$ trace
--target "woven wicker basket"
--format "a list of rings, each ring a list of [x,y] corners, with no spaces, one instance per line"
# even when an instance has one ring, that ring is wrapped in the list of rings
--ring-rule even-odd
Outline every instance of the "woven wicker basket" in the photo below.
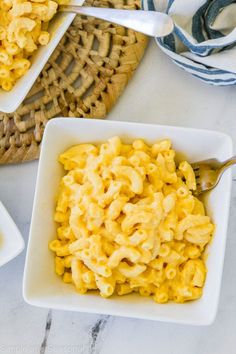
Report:
[[[35,84],[22,104],[17,111],[11,114],[0,113],[0,164],[22,162],[38,158],[45,125],[51,118],[59,116],[72,117],[104,118],[118,99],[139,63],[147,45],[147,38],[143,35],[116,25],[90,17],[77,16],[46,65]],[[87,0],[86,5],[90,6],[111,7],[130,9],[138,9],[140,4],[137,0]]]

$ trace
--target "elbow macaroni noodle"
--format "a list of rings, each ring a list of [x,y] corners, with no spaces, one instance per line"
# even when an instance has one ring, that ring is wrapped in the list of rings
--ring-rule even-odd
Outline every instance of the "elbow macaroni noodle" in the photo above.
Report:
[[[195,177],[191,165],[184,161],[177,168],[175,162],[175,152],[171,147],[171,140],[162,140],[148,147],[142,140],[136,140],[130,145],[123,145],[119,137],[114,137],[101,145],[83,144],[75,146],[60,155],[59,159],[67,173],[61,180],[55,215],[55,220],[59,225],[57,231],[57,238],[50,242],[49,247],[55,254],[55,270],[65,283],[73,283],[80,295],[90,290],[98,289],[101,296],[108,297],[115,293],[121,295],[136,292],[143,296],[152,296],[157,303],[172,301],[179,303],[200,298],[206,275],[206,268],[203,258],[204,249],[211,239],[215,227],[206,215],[202,202],[193,196],[192,192],[196,187]]]
[[[24,75],[30,66],[30,57],[40,45],[47,45],[50,39],[50,36],[47,30],[49,22],[57,12],[58,4],[64,4],[68,2],[67,0],[0,0],[0,88],[7,91],[11,90],[17,80]]]

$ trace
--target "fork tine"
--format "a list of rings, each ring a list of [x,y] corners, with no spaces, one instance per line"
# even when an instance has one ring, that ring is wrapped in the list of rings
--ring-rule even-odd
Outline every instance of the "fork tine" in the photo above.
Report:
[[[191,165],[194,171],[195,170],[199,170],[200,168],[201,167],[197,164],[191,164]]]

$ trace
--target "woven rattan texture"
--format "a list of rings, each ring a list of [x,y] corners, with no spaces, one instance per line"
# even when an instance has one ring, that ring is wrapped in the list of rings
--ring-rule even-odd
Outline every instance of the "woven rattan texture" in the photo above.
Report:
[[[0,113],[0,164],[15,163],[31,160],[38,158],[45,125],[50,119],[58,116],[73,117],[104,118],[120,96],[141,59],[147,43],[147,38],[143,35],[116,25],[89,17],[77,16],[51,57],[27,97],[17,111],[11,114]],[[134,9],[139,9],[139,0],[87,0],[86,5]]]

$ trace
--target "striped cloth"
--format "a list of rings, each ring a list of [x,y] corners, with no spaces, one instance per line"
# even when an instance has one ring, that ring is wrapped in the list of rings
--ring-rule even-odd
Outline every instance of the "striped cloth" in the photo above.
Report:
[[[142,5],[144,10],[167,12],[173,19],[175,23],[175,28],[173,33],[166,37],[155,39],[160,48],[179,66],[196,77],[207,83],[215,85],[236,85],[236,0],[142,0]]]

